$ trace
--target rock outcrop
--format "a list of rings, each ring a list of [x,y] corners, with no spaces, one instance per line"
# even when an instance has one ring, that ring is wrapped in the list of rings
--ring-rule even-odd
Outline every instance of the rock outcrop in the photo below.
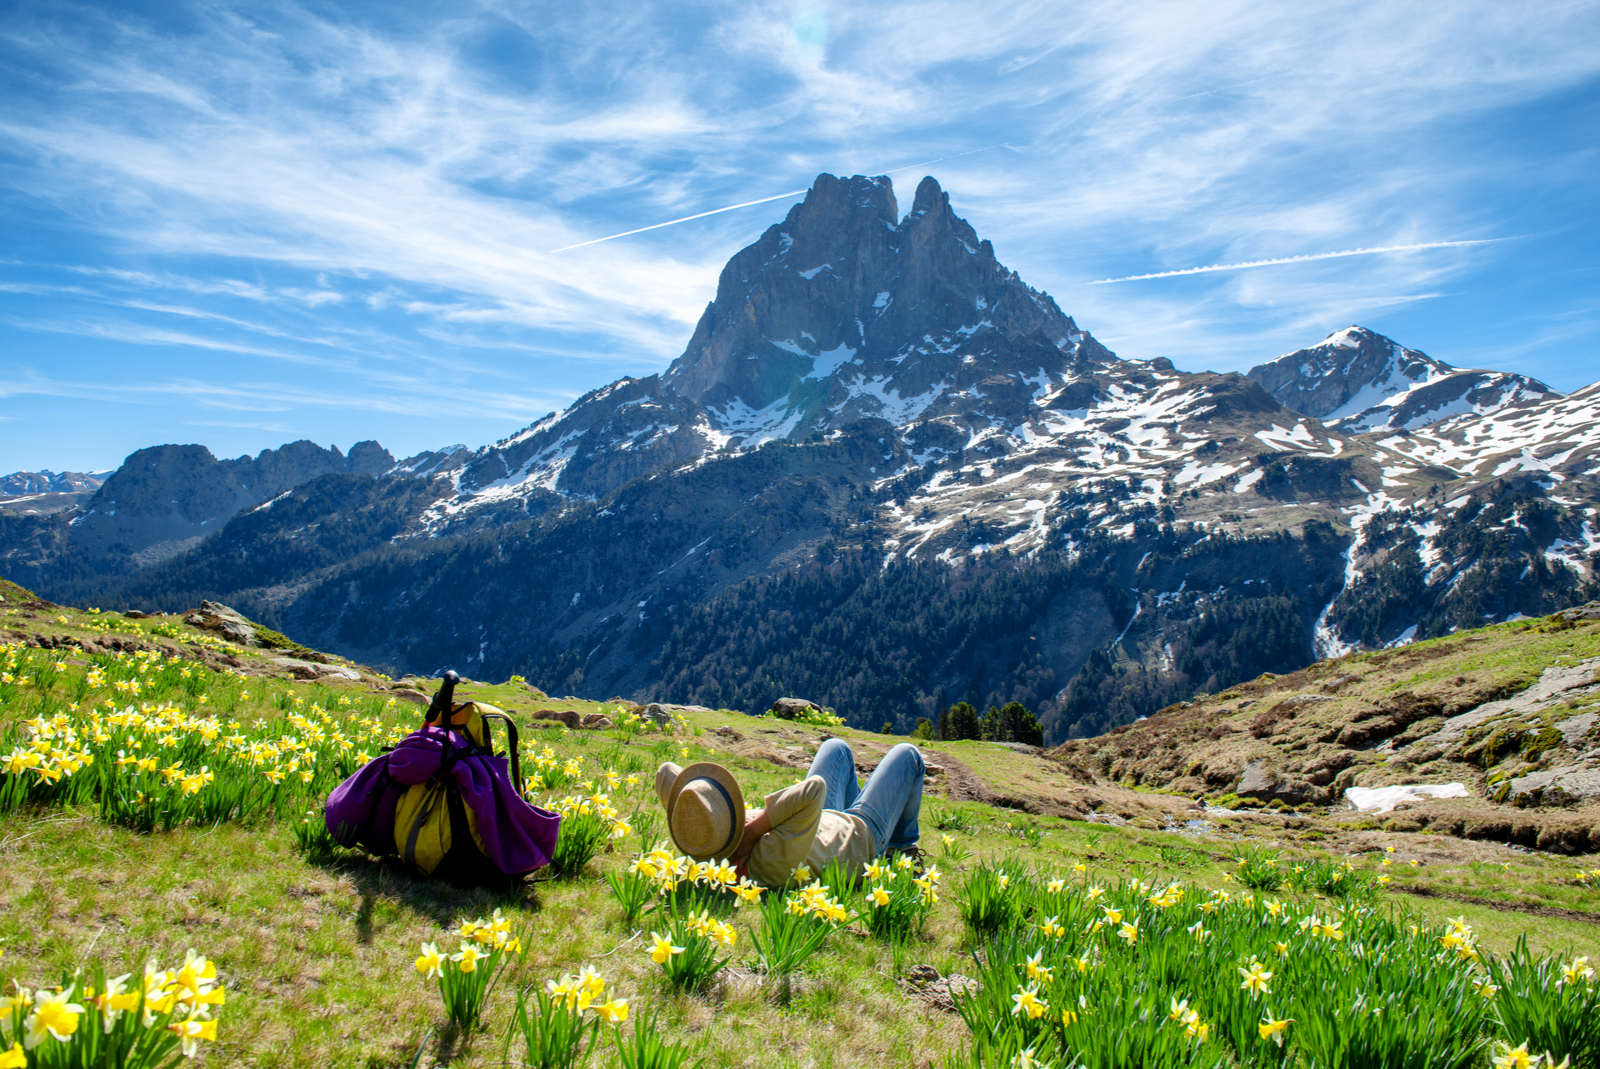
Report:
[[[255,627],[247,618],[230,607],[214,601],[204,600],[199,608],[184,614],[184,621],[190,625],[219,633],[224,638],[244,646],[255,646]]]
[[[767,712],[780,719],[791,720],[799,719],[810,713],[821,711],[819,706],[809,700],[790,697],[784,697],[776,700]]]

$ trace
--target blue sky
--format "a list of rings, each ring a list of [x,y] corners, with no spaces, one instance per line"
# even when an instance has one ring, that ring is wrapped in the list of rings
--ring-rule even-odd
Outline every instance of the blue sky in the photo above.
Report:
[[[106,468],[143,445],[197,441],[228,457],[303,438],[343,447],[375,437],[399,456],[454,442],[491,442],[615,377],[657,372],[680,353],[726,259],[788,210],[783,199],[556,254],[572,243],[807,186],[818,172],[892,174],[902,200],[930,172],[1005,262],[1123,356],[1171,358],[1182,369],[1242,370],[1358,322],[1452,363],[1526,372],[1566,391],[1600,378],[1600,7],[1592,3],[942,3],[514,4],[75,3],[9,3],[0,26],[0,470]],[[1489,239],[1505,240],[1099,285],[1105,278],[1352,249]]]

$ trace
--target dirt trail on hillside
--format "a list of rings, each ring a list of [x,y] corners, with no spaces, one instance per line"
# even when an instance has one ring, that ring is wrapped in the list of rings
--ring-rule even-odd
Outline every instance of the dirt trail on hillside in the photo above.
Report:
[[[1429,888],[1397,888],[1402,893],[1412,896],[1453,901],[1492,909],[1504,912],[1515,912],[1600,925],[1600,914],[1576,910],[1525,903],[1509,902],[1476,896],[1447,893]]]

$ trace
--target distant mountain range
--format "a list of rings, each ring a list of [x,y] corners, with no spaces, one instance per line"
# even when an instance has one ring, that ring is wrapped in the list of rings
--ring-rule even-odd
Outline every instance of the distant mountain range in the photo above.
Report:
[[[10,511],[22,514],[46,514],[84,503],[100,486],[110,471],[83,473],[42,471],[35,472],[19,471],[0,477],[0,511]]]
[[[858,725],[908,727],[953,701],[1022,702],[1039,713],[1052,740],[1093,733],[1203,690],[1306,664],[1316,653],[1385,645],[1518,614],[1543,613],[1595,594],[1598,384],[1568,397],[1522,375],[1457,369],[1357,326],[1239,375],[1179,371],[1169,361],[1121,359],[1001,263],[928,177],[902,216],[887,178],[820,176],[803,203],[730,260],[685,350],[662,374],[614,381],[506,439],[480,448],[451,447],[397,462],[374,442],[342,454],[304,442],[225,462],[198,446],[162,446],[136,452],[84,503],[47,516],[0,510],[0,571],[56,600],[179,610],[205,597],[226,601],[307,643],[403,670],[527,675],[548,687],[602,698],[615,693],[749,709],[793,693],[832,705]]]

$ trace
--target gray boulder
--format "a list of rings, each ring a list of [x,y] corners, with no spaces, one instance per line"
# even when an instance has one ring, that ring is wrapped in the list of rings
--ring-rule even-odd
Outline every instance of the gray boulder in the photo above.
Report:
[[[199,608],[185,615],[185,622],[193,626],[217,632],[229,640],[245,646],[255,646],[255,629],[248,619],[230,607],[214,601],[203,600]]]
[[[1246,765],[1234,793],[1242,798],[1252,798],[1265,801],[1270,799],[1278,779],[1277,774],[1266,765],[1265,761],[1255,760]]]
[[[767,712],[781,719],[790,720],[798,719],[804,715],[810,710],[820,711],[820,707],[808,700],[789,697],[784,697],[776,700]]]

